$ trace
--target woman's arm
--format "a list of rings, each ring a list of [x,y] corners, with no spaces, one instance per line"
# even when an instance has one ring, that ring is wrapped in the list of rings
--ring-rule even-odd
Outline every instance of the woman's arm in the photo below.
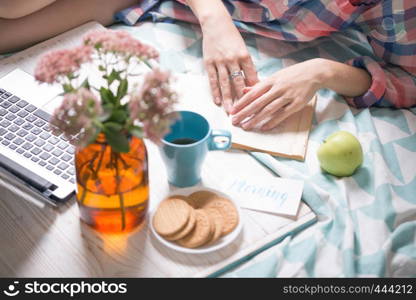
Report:
[[[371,85],[372,79],[369,73],[363,69],[354,67],[347,64],[325,59],[318,59],[317,66],[318,68],[320,65],[320,70],[316,70],[318,74],[321,88],[325,88],[330,89],[341,95],[348,97],[354,97],[359,96],[367,92]]]
[[[216,18],[229,21],[232,20],[221,0],[212,0],[208,1],[204,0],[186,0],[186,2],[192,10],[195,15],[199,21],[200,25],[203,26],[205,22],[213,18]]]
[[[214,100],[217,105],[223,104],[227,112],[231,111],[233,100],[233,93],[239,99],[243,94],[243,90],[246,85],[250,86],[254,84],[258,81],[255,68],[241,35],[233,23],[232,19],[221,0],[188,0],[186,1],[199,21],[203,35],[203,53],[205,66],[208,74]],[[245,77],[245,81],[243,76],[237,76],[231,79],[229,75],[240,70],[244,71]]]
[[[0,18],[13,19],[22,17],[28,15],[45,7],[56,1],[57,0],[0,0]]]
[[[274,128],[281,122],[294,113],[302,109],[314,96],[319,89],[324,88],[330,89],[338,93],[347,97],[354,97],[359,96],[367,92],[371,85],[372,80],[370,75],[366,70],[326,59],[317,58],[290,66],[277,72],[271,76],[252,87],[234,106],[231,112],[234,115],[232,121],[234,125],[239,125],[246,130],[250,130],[259,127],[258,129],[266,131]]]

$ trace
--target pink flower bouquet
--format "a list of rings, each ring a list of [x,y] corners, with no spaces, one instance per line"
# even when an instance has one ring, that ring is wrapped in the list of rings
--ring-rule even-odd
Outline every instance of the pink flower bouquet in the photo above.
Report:
[[[109,30],[90,32],[85,36],[83,45],[74,48],[49,52],[42,57],[35,70],[35,76],[38,81],[51,84],[56,83],[62,85],[64,98],[61,105],[54,112],[51,121],[52,127],[56,134],[62,134],[78,147],[84,147],[96,140],[98,134],[103,133],[111,147],[118,152],[129,152],[129,136],[134,135],[140,138],[148,138],[157,143],[168,131],[171,123],[176,116],[172,113],[174,104],[176,100],[176,93],[170,88],[171,80],[170,74],[152,66],[150,62],[158,59],[158,53],[154,48],[135,39],[125,32]],[[87,73],[96,72],[103,78],[104,86],[94,86],[90,83],[89,76],[83,76],[81,71],[84,66]],[[134,73],[141,64],[149,67],[149,71],[142,75],[142,83],[137,85],[131,85],[131,79],[138,74]]]

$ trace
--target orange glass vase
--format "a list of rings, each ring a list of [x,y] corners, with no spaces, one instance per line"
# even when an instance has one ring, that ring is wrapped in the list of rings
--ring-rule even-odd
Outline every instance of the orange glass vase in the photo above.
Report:
[[[130,151],[126,153],[115,152],[106,141],[104,135],[100,134],[95,143],[91,144],[84,148],[78,150],[75,155],[75,162],[77,178],[77,200],[79,207],[81,220],[100,232],[115,233],[131,231],[142,223],[147,212],[149,195],[147,151],[143,140],[132,136],[130,142]]]

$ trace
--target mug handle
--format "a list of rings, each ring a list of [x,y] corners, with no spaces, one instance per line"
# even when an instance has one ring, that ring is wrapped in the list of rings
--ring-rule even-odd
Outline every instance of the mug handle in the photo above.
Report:
[[[230,148],[232,143],[231,140],[231,134],[229,131],[223,130],[212,130],[210,138],[208,147],[210,151],[221,150],[226,150]],[[223,137],[227,139],[227,141],[223,142],[216,142],[214,139],[217,137]]]

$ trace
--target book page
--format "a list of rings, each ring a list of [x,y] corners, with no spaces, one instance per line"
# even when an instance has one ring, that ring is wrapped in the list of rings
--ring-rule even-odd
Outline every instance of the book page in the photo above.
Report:
[[[311,127],[316,97],[308,103],[304,109],[294,114],[284,121],[275,129],[269,132],[246,131],[238,127],[232,125],[230,116],[229,118],[223,108],[215,105],[212,98],[208,80],[205,76],[193,75],[180,75],[176,74],[176,89],[179,94],[179,103],[176,108],[179,110],[190,110],[199,113],[208,119],[213,129],[224,129],[229,130],[232,134],[233,148],[253,150],[269,153],[274,155],[303,160],[305,156],[310,129]]]
[[[63,49],[80,45],[82,42],[83,35],[91,30],[101,30],[105,28],[100,24],[96,22],[89,22],[57,36],[26,49],[4,59],[0,60],[0,78],[15,69],[19,68],[32,75],[40,57],[48,51],[53,50]]]

